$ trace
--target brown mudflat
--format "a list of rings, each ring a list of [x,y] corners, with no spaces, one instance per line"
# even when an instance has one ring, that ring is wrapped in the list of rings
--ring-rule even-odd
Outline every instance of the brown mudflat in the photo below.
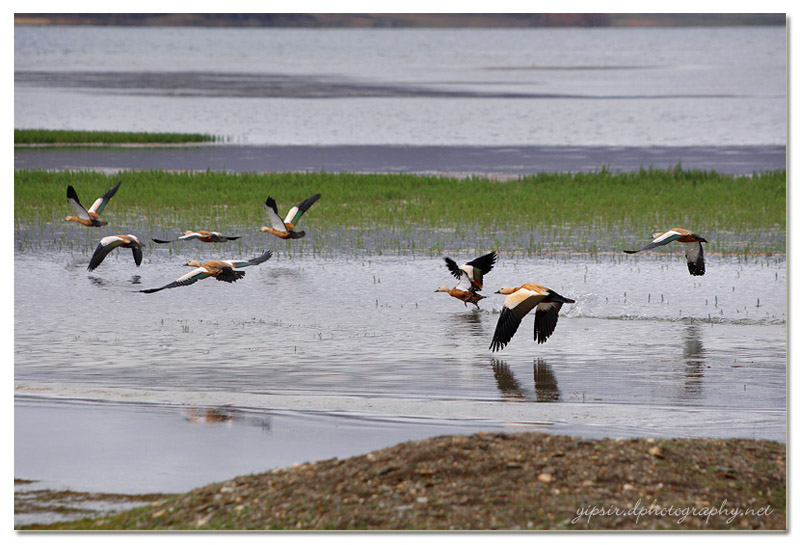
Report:
[[[785,444],[771,441],[734,439],[656,439],[592,440],[534,433],[478,434],[467,436],[447,436],[405,443],[346,460],[333,459],[236,478],[156,501],[147,506],[99,519],[52,525],[34,529],[256,529],[414,529],[431,530],[484,529],[526,530],[531,529],[786,529],[786,485]]]

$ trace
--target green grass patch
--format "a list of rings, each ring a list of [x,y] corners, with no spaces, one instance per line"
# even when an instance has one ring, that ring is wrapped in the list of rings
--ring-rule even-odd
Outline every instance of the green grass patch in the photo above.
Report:
[[[218,139],[213,136],[204,134],[162,133],[149,133],[106,131],[43,130],[37,129],[14,129],[14,139],[15,145],[37,145],[44,144],[53,145],[114,144],[174,144],[214,142]]]
[[[96,172],[15,171],[15,223],[19,226],[52,222],[63,226],[65,215],[72,213],[66,202],[66,187],[73,184],[86,207],[119,180],[123,185],[102,215],[114,229],[200,229],[257,231],[266,222],[264,203],[268,195],[276,198],[280,214],[317,191],[323,196],[302,219],[298,228],[314,234],[314,244],[346,244],[372,251],[371,245],[398,251],[452,248],[497,248],[532,253],[555,249],[594,253],[625,243],[639,245],[648,241],[652,232],[685,226],[712,241],[708,252],[785,252],[786,206],[786,171],[740,176],[677,169],[667,170],[643,170],[631,173],[614,173],[604,170],[589,174],[543,173],[503,182],[479,178],[449,178],[406,174],[256,173],[128,171],[110,175]]]

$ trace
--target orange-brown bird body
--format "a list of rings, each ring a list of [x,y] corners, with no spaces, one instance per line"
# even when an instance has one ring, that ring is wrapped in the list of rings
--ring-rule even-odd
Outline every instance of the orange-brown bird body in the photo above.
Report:
[[[661,233],[653,233],[653,242],[637,250],[624,250],[625,253],[632,254],[668,244],[674,241],[680,242],[685,244],[685,253],[688,269],[691,275],[696,276],[701,276],[705,274],[705,264],[702,243],[707,243],[706,239],[699,235],[682,228],[673,228],[668,231]]]
[[[516,332],[522,320],[530,311],[535,309],[534,332],[534,339],[539,343],[544,343],[552,334],[556,326],[560,309],[564,303],[574,303],[574,300],[564,297],[547,287],[533,283],[527,283],[517,287],[502,287],[497,293],[507,295],[504,301],[503,309],[497,323],[490,347],[493,352],[504,348]]]
[[[101,197],[97,199],[88,210],[81,204],[73,186],[69,185],[67,189],[67,200],[70,205],[78,216],[67,216],[65,221],[74,221],[83,225],[91,227],[100,227],[108,224],[108,222],[99,219],[99,215],[117,191],[121,184],[121,181],[109,190]]]

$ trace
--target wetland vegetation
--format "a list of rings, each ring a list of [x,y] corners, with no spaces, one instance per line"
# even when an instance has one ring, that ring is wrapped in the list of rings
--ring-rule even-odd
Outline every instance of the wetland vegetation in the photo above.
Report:
[[[139,132],[104,131],[56,130],[33,129],[14,129],[14,145],[80,145],[89,144],[106,145],[129,144],[169,144],[208,143],[217,141],[216,137],[207,134],[187,133],[161,133]]]
[[[309,251],[323,253],[337,247],[360,252],[439,252],[446,249],[503,249],[524,254],[555,252],[596,254],[647,241],[654,231],[682,226],[695,230],[710,240],[708,252],[727,254],[785,253],[786,205],[786,174],[784,170],[741,177],[705,171],[685,171],[679,167],[668,170],[642,170],[630,173],[615,173],[603,168],[593,173],[542,173],[503,182],[478,177],[458,178],[404,174],[175,172],[155,170],[127,171],[111,174],[92,171],[15,171],[15,225],[20,228],[55,226],[52,236],[56,245],[69,244],[69,238],[60,225],[69,209],[65,201],[65,188],[72,184],[88,202],[119,181],[124,185],[104,213],[113,226],[147,236],[188,229],[211,229],[225,232],[256,230],[266,223],[264,200],[273,195],[282,213],[311,194],[322,193],[323,197],[303,219],[300,227],[311,233]]]

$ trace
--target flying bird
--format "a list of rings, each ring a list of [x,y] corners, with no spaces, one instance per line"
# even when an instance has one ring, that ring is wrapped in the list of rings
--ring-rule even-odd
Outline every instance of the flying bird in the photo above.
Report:
[[[685,252],[689,273],[695,276],[701,276],[705,274],[705,265],[702,244],[700,244],[708,241],[701,236],[681,228],[673,228],[668,231],[663,233],[653,233],[653,242],[638,250],[624,250],[624,253],[633,254],[668,244],[673,241],[677,241],[685,244]]]
[[[200,242],[211,243],[220,243],[241,238],[240,236],[233,236],[223,235],[219,232],[202,230],[196,231],[186,230],[184,234],[179,236],[174,240],[164,240],[152,238],[152,240],[157,243],[162,244],[186,240],[199,240]]]
[[[478,309],[479,307],[478,302],[485,297],[473,290],[469,277],[465,274],[464,274],[454,288],[450,288],[443,286],[439,287],[435,292],[445,292],[454,297],[464,302],[465,307],[469,303],[474,304]]]
[[[295,239],[305,237],[305,231],[296,231],[294,230],[300,218],[321,196],[320,193],[306,199],[290,209],[283,221],[278,214],[277,205],[275,201],[272,197],[268,197],[265,204],[267,216],[272,227],[261,226],[261,232],[269,232],[278,237],[284,239]]]
[[[448,257],[444,258],[446,264],[452,275],[458,279],[456,286],[452,288],[444,286],[439,287],[435,292],[445,292],[454,297],[464,302],[465,307],[469,302],[479,308],[478,302],[485,297],[477,293],[483,286],[483,276],[492,270],[497,258],[495,252],[491,252],[459,266],[455,261]]]
[[[193,268],[192,270],[174,281],[162,287],[143,290],[139,291],[146,293],[153,293],[165,289],[189,285],[206,278],[213,277],[220,281],[232,283],[245,276],[245,271],[233,270],[249,266],[257,265],[266,261],[272,256],[272,250],[268,250],[258,257],[248,260],[238,260],[210,261],[203,263],[193,260],[188,261],[185,265]]]
[[[118,247],[131,248],[136,266],[140,266],[142,259],[142,249],[143,245],[136,236],[130,234],[126,235],[114,235],[103,237],[96,248],[91,258],[87,270],[92,271],[98,267],[109,253],[114,249]]]
[[[480,291],[483,287],[483,276],[489,273],[492,269],[497,259],[495,252],[491,252],[459,266],[455,261],[448,257],[444,258],[447,266],[453,276],[459,280],[465,275],[468,277],[473,291]]]
[[[507,295],[491,341],[490,347],[493,352],[504,348],[515,334],[522,320],[529,312],[535,308],[534,332],[534,340],[543,343],[550,337],[556,326],[560,309],[564,303],[576,303],[573,299],[562,296],[549,288],[535,283],[526,283],[519,287],[503,287],[495,293]]]
[[[72,185],[69,185],[67,189],[67,200],[70,205],[75,211],[78,216],[67,216],[65,221],[74,221],[86,226],[93,227],[100,227],[108,224],[108,222],[99,219],[99,215],[117,191],[122,182],[119,182],[105,193],[105,194],[97,199],[87,211],[80,202],[76,192]]]

